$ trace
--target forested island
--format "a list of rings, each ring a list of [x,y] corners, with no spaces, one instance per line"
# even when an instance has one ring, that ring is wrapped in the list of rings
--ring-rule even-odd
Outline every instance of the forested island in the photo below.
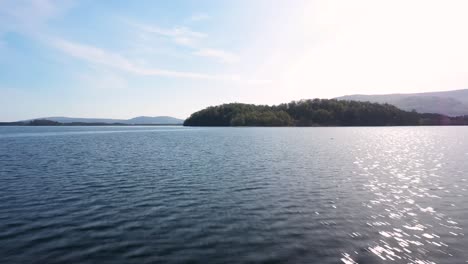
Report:
[[[468,125],[468,116],[451,117],[434,113],[418,113],[415,111],[405,111],[389,104],[330,99],[308,99],[272,106],[235,103],[225,104],[217,106],[211,106],[200,111],[193,113],[189,118],[184,121],[184,126],[403,126],[426,125]]]

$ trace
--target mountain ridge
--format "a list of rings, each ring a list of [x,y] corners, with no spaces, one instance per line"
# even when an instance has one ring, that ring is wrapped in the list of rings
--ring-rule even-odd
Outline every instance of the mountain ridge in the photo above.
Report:
[[[147,116],[140,116],[128,119],[122,119],[100,118],[79,118],[59,116],[49,117],[36,118],[27,120],[19,121],[20,122],[26,122],[36,120],[48,120],[56,122],[65,123],[106,123],[111,124],[116,123],[133,125],[146,124],[172,124],[177,125],[182,124],[184,120],[168,116],[153,116],[155,117]]]
[[[364,94],[356,94],[337,97],[334,99],[341,100],[368,101],[378,103],[386,103],[394,105],[403,110],[410,111],[414,110],[419,113],[437,113],[449,116],[461,116],[468,115],[468,89],[460,89],[458,90],[415,93],[405,93],[383,94],[374,95]]]

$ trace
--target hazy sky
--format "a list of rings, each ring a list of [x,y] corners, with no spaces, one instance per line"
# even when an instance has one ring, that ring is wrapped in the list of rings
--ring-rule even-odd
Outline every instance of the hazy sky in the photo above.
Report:
[[[328,98],[347,94],[410,92],[462,89],[468,88],[468,0],[287,0],[230,0],[157,1],[31,0],[0,0],[0,121],[6,121],[51,116],[129,118],[140,115],[169,115],[185,119],[190,113],[210,105],[233,102],[272,104],[305,98]]]

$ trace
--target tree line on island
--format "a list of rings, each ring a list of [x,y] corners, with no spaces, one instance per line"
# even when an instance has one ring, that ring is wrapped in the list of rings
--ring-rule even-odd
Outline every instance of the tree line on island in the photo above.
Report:
[[[235,103],[211,106],[194,113],[184,121],[183,126],[405,126],[428,125],[468,125],[468,115],[453,117],[435,113],[418,113],[414,111],[404,111],[392,105],[349,100],[325,99],[307,99],[273,106]],[[46,119],[35,119],[35,120],[12,122],[0,122],[0,126],[126,126],[131,126],[136,124],[95,122],[70,122],[64,123]],[[139,125],[165,125],[163,124],[138,124]]]
[[[382,104],[367,102],[330,99],[307,99],[273,106],[236,103],[225,104],[217,106],[211,106],[194,113],[184,122],[184,126],[397,126],[420,125],[468,125],[468,116],[451,117],[439,114],[426,113],[422,114],[414,111],[404,111],[390,104]]]

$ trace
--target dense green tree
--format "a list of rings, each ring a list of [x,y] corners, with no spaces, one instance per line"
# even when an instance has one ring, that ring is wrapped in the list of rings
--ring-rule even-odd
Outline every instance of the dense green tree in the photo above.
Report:
[[[28,125],[33,126],[57,126],[61,125],[61,123],[54,121],[43,119],[39,119],[35,120],[29,121]]]
[[[409,112],[399,109],[392,105],[364,102],[329,99],[311,99],[307,100],[293,101],[292,102],[275,106],[258,105],[234,103],[216,106],[212,106],[192,114],[183,124],[187,126],[368,126],[411,125],[457,125],[468,124],[468,117],[458,117],[454,118],[436,114],[419,114],[413,111]]]

